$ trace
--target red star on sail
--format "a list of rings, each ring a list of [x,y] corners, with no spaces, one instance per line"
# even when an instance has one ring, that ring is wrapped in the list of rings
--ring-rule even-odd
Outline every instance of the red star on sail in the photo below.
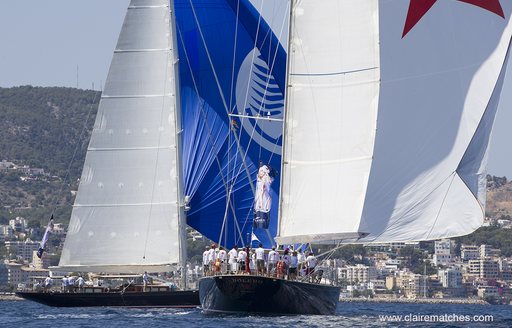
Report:
[[[402,37],[403,38],[421,19],[431,8],[438,0],[411,0],[410,3]],[[463,2],[477,6],[487,10],[500,16],[503,18],[505,18],[503,10],[499,0],[457,0]]]

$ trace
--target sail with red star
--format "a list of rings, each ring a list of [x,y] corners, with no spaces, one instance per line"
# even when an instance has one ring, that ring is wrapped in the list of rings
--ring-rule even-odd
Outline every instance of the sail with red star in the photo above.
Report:
[[[303,0],[295,2],[291,17],[288,82],[282,176],[280,220],[277,240],[281,243],[307,241],[342,240],[346,242],[396,242],[429,240],[468,234],[482,225],[485,212],[486,164],[491,130],[499,103],[508,62],[512,32],[512,2],[503,0],[426,0],[392,1],[365,0],[349,1],[325,0]]]

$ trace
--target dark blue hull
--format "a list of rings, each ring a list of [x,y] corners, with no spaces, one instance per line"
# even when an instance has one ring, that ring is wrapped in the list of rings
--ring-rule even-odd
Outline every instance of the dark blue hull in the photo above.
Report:
[[[279,314],[307,314],[330,315],[335,314],[340,292],[340,287],[307,283],[259,276],[237,275],[223,275],[219,276],[205,277],[199,280],[199,295],[202,308],[205,312],[236,313]]]
[[[16,292],[16,295],[26,299],[50,306],[59,307],[186,307],[190,308],[200,306],[198,290],[189,290],[187,291],[169,291],[147,292],[113,292],[91,293],[62,293],[58,292],[54,293],[32,292]]]

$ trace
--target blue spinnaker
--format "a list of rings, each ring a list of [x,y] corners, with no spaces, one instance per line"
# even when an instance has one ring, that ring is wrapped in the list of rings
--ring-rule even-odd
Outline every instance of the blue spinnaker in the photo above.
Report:
[[[177,23],[182,114],[182,162],[184,182],[184,194],[190,197],[190,209],[187,213],[187,223],[210,239],[227,247],[243,245],[250,241],[253,229],[254,203],[254,189],[259,166],[264,164],[278,172],[270,190],[273,203],[270,213],[270,225],[267,231],[256,227],[253,232],[265,246],[270,246],[276,233],[279,197],[282,124],[283,117],[286,62],[286,54],[277,37],[249,0],[176,0],[175,5]]]

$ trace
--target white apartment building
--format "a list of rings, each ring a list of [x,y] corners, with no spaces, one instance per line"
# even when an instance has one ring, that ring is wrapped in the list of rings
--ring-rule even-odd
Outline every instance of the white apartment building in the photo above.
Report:
[[[452,255],[453,249],[451,240],[447,239],[442,239],[444,240],[439,240],[435,241],[433,261],[435,266],[440,265],[448,265],[453,262],[452,261]]]
[[[462,273],[459,269],[453,268],[448,268],[450,269],[439,270],[438,273],[439,279],[441,283],[444,288],[462,288]]]
[[[342,278],[346,279],[351,284],[355,283],[368,284],[372,280],[376,279],[377,273],[376,275],[376,270],[374,267],[358,264],[354,266],[348,266],[344,268],[341,268],[340,273]]]

